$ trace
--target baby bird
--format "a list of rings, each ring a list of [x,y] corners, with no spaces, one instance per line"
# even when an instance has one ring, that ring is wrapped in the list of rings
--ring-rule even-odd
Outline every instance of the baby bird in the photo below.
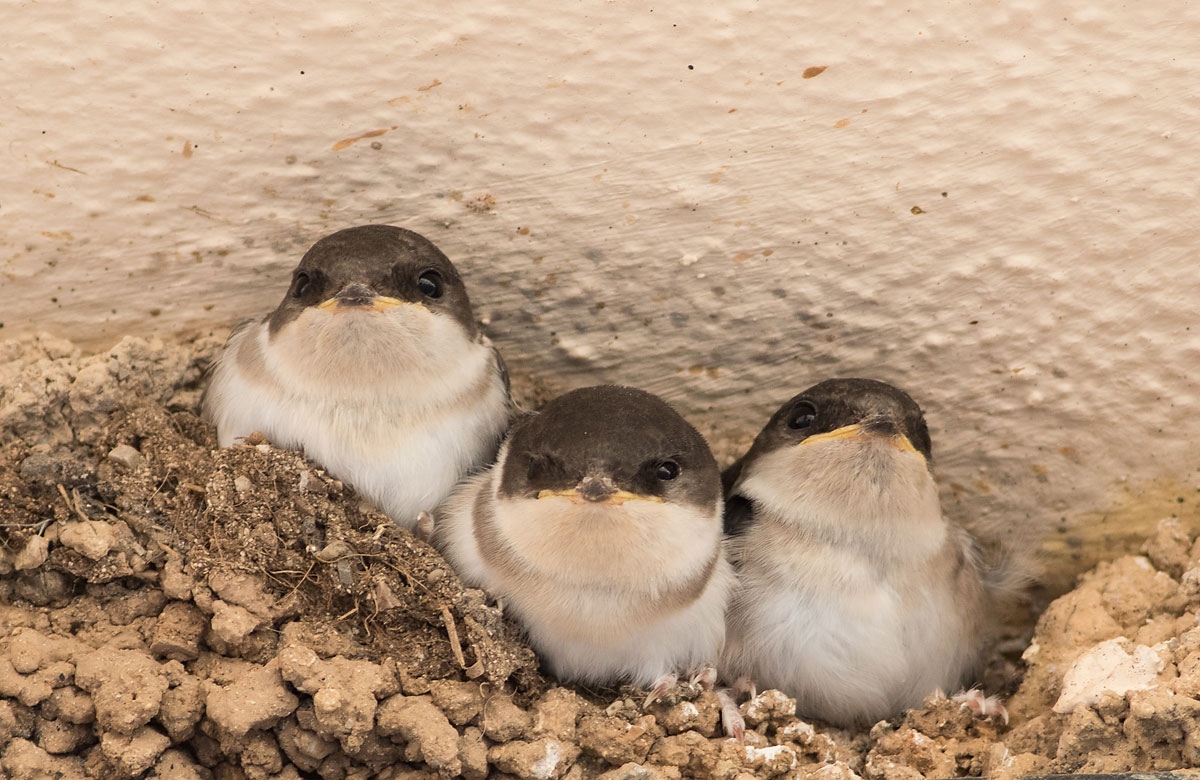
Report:
[[[864,379],[835,379],[819,383],[786,402],[767,423],[744,458],[723,476],[729,491],[726,525],[739,582],[730,604],[723,672],[731,678],[745,675],[760,687],[777,688],[797,699],[797,714],[845,726],[870,724],[917,705],[934,690],[958,691],[976,671],[993,593],[970,534],[944,518],[930,467],[931,442],[921,409],[906,393],[885,383]]]
[[[278,447],[300,449],[336,477],[347,482],[400,525],[413,529],[420,512],[436,507],[465,475],[491,461],[509,421],[510,407],[507,374],[500,356],[476,326],[464,283],[447,257],[426,238],[398,227],[373,225],[344,229],[319,240],[301,259],[282,301],[272,314],[234,330],[216,363],[202,405],[205,416],[217,426],[219,444],[224,447],[257,431]]]
[[[679,671],[699,671],[716,663],[724,636],[724,613],[733,575],[722,550],[722,499],[718,467],[703,437],[665,402],[649,393],[629,387],[600,386],[571,391],[513,425],[494,466],[466,482],[436,515],[435,542],[466,584],[482,587],[504,602],[506,611],[522,623],[549,671],[560,679],[601,685],[622,681],[663,690]]]

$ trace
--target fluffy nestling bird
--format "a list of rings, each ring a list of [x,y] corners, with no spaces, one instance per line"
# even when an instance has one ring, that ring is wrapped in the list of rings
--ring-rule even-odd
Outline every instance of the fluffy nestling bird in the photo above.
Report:
[[[278,447],[299,449],[373,502],[400,525],[413,528],[420,512],[437,507],[464,475],[491,461],[511,415],[507,376],[502,360],[475,323],[464,283],[448,258],[426,238],[397,226],[371,225],[348,228],[321,239],[302,257],[282,302],[270,315],[234,330],[215,365],[203,402],[204,415],[216,425],[221,447],[257,431]]]
[[[797,714],[843,725],[866,725],[917,705],[934,690],[957,691],[972,680],[977,668],[991,604],[1006,575],[984,569],[972,535],[943,516],[930,466],[931,442],[921,409],[906,393],[885,383],[864,379],[835,379],[819,383],[786,402],[767,423],[744,458],[723,475],[729,491],[726,524],[739,581],[729,609],[723,671],[728,677],[747,676],[760,687],[777,688],[797,699]]]
[[[600,386],[572,391],[547,404],[543,410],[514,424],[493,467],[470,480],[437,512],[435,542],[466,584],[482,587],[504,601],[506,611],[520,622],[549,670],[560,679],[600,684],[628,681],[644,687],[665,686],[677,672],[697,671],[715,664],[724,638],[724,614],[733,574],[722,550],[722,499],[718,467],[703,437],[665,402],[649,393],[628,387]]]

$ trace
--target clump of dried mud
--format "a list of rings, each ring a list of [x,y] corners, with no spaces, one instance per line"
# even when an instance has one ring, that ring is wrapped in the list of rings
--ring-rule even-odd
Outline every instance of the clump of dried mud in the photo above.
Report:
[[[685,685],[644,711],[636,691],[560,688],[540,675],[535,657],[482,592],[463,588],[438,553],[395,526],[301,456],[256,443],[217,451],[212,432],[196,415],[203,370],[218,345],[211,340],[181,345],[127,338],[106,354],[85,357],[67,343],[47,338],[0,345],[0,775],[10,778],[449,778],[791,778],[884,780],[1164,769],[1200,765],[1200,542],[1179,524],[1164,520],[1142,555],[1102,564],[1043,614],[1021,668],[996,659],[988,679],[1008,689],[1011,724],[983,719],[946,698],[860,733],[795,719],[790,699],[768,690],[742,706],[749,730],[743,745],[721,737],[716,695]]]

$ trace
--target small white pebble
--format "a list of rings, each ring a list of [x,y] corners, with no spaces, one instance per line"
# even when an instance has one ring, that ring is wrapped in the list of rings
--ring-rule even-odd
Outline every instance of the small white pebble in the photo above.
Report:
[[[773,774],[782,774],[794,768],[797,762],[797,757],[793,749],[784,745],[778,745],[762,748],[745,745],[744,750],[747,762],[756,765],[771,768]]]
[[[252,482],[247,476],[239,476],[234,479],[234,486],[236,491],[240,494],[248,492],[252,487]]]
[[[35,534],[30,537],[21,552],[15,556],[14,565],[15,570],[23,570],[34,569],[42,565],[48,557],[49,541],[45,536]]]
[[[1149,690],[1155,686],[1157,675],[1164,669],[1164,662],[1155,649],[1142,645],[1134,646],[1132,655],[1122,647],[1128,641],[1124,636],[1099,643],[1075,660],[1064,676],[1061,694],[1052,711],[1061,714],[1069,714],[1079,707],[1095,705],[1106,691],[1121,696],[1133,691]]]
[[[561,744],[552,740],[546,743],[546,754],[531,765],[531,774],[539,780],[548,780],[553,777],[563,753]]]
[[[141,464],[142,456],[138,450],[127,444],[121,444],[111,449],[107,456],[109,460],[123,467],[128,470],[134,470]]]
[[[813,740],[816,735],[815,728],[810,724],[806,722],[798,720],[788,724],[778,731],[781,738],[802,744],[806,744]]]

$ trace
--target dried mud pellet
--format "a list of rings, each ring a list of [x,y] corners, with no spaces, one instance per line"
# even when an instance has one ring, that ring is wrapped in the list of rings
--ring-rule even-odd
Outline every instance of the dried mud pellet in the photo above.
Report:
[[[299,700],[284,683],[276,661],[262,666],[251,666],[228,685],[224,686],[209,683],[207,687],[206,704],[206,717],[226,732],[235,737],[243,736],[252,729],[270,728],[297,708]]]
[[[515,705],[510,696],[503,694],[495,694],[488,697],[483,705],[482,718],[480,724],[486,737],[497,742],[505,742],[526,734],[531,724],[531,715]]]
[[[488,748],[483,738],[482,730],[476,727],[468,727],[462,732],[458,742],[461,770],[464,780],[485,780],[488,776]]]
[[[89,696],[73,686],[65,686],[54,690],[50,697],[41,705],[41,712],[43,716],[53,719],[75,724],[89,724],[95,721],[95,709]]]
[[[213,601],[213,616],[210,623],[213,634],[224,643],[232,648],[236,648],[262,623],[261,619],[242,607],[226,603],[222,600],[218,599]]]
[[[201,765],[182,749],[171,748],[165,751],[160,755],[149,776],[153,780],[202,780],[208,773],[201,770]]]
[[[102,730],[128,734],[148,723],[157,713],[169,684],[158,663],[143,650],[106,650],[88,653],[79,658],[75,673],[75,684],[91,694],[96,711],[97,723]]]
[[[8,657],[15,671],[20,674],[27,675],[36,672],[46,661],[45,647],[47,642],[46,637],[37,631],[30,629],[19,629],[11,638],[8,643]]]
[[[277,736],[279,745],[292,763],[301,771],[310,772],[317,770],[323,760],[339,746],[336,741],[323,738],[314,731],[303,728],[295,719],[289,718],[277,727]]]
[[[167,547],[167,560],[161,571],[160,584],[165,595],[169,598],[188,602],[192,597],[193,577],[186,571],[183,557]]]
[[[665,767],[645,766],[632,761],[617,768],[609,770],[598,775],[595,780],[677,780],[681,775],[676,767]]]
[[[742,705],[741,712],[746,721],[746,725],[753,728],[763,723],[767,723],[776,720],[783,720],[794,716],[796,711],[796,701],[777,690],[767,690],[760,693],[752,699]]]
[[[399,735],[407,742],[406,755],[411,760],[422,761],[441,774],[456,775],[462,769],[458,757],[458,733],[445,716],[433,703],[430,696],[406,696],[398,694],[389,698],[379,705],[376,721],[379,733],[385,736]]]
[[[113,527],[106,522],[89,520],[65,524],[59,534],[59,540],[65,546],[94,561],[102,558],[116,546],[116,540]]]
[[[164,693],[159,712],[155,719],[166,731],[173,743],[180,743],[191,738],[204,713],[205,696],[200,680],[184,671],[176,674],[167,673],[171,687]]]
[[[137,777],[148,770],[170,744],[168,737],[150,726],[142,726],[128,735],[112,731],[102,732],[100,746],[104,756],[119,773],[120,777]]]
[[[184,661],[192,661],[200,656],[200,641],[209,621],[192,603],[180,601],[172,601],[164,607],[156,622],[150,641],[150,651],[155,657]]]
[[[47,560],[49,549],[49,540],[44,536],[33,534],[13,560],[13,567],[18,571],[34,569],[41,566]]]
[[[463,682],[451,680],[435,680],[430,682],[430,694],[435,705],[444,712],[449,721],[458,727],[472,722],[483,711],[484,699],[480,684],[475,682]]]
[[[551,688],[532,707],[533,722],[530,731],[531,736],[549,735],[564,741],[574,741],[576,736],[576,725],[580,708],[579,698],[574,692],[566,688]]]
[[[696,732],[685,732],[678,735],[666,736],[656,741],[648,756],[649,763],[678,767],[685,772],[695,774],[700,773],[707,774],[716,762],[718,750],[714,744]]]
[[[798,760],[795,752],[791,747],[784,745],[776,745],[764,747],[757,747],[746,745],[742,747],[746,767],[754,771],[756,775],[764,777],[775,777],[791,771],[796,765]]]
[[[95,741],[92,730],[86,725],[70,723],[66,721],[50,720],[43,718],[37,718],[35,726],[35,741],[38,746],[47,752],[53,754],[66,754],[73,753]]]
[[[605,715],[584,716],[578,724],[578,737],[580,746],[588,753],[604,760],[614,767],[630,762],[644,762],[657,737],[655,719],[651,716],[647,716],[634,723],[618,718]]]
[[[265,581],[260,577],[223,568],[217,568],[208,575],[207,584],[218,597],[228,603],[242,607],[260,618],[266,618],[270,616],[275,599],[267,593]]]
[[[238,758],[240,763],[248,778],[272,776],[278,774],[283,767],[283,757],[272,732],[257,730],[249,733],[241,748]]]
[[[16,738],[11,740],[4,749],[0,764],[0,769],[10,777],[51,778],[82,778],[87,777],[82,759],[72,756],[56,756],[47,752],[25,738]]]
[[[580,752],[579,746],[547,737],[528,742],[517,740],[494,746],[488,750],[488,760],[499,770],[513,775],[524,780],[554,780],[563,776],[573,765]]]
[[[1188,530],[1178,518],[1168,518],[1159,522],[1154,532],[1141,548],[1155,566],[1175,578],[1179,578],[1188,566],[1189,556],[1192,541]]]
[[[844,763],[840,762],[836,763],[820,765],[807,775],[800,775],[807,780],[861,780],[860,775],[855,772],[851,767]]]
[[[689,730],[695,730],[707,737],[716,736],[720,718],[720,703],[715,693],[705,691],[693,701],[681,701],[671,706],[654,706],[653,711],[658,722],[668,734],[676,734]]]

